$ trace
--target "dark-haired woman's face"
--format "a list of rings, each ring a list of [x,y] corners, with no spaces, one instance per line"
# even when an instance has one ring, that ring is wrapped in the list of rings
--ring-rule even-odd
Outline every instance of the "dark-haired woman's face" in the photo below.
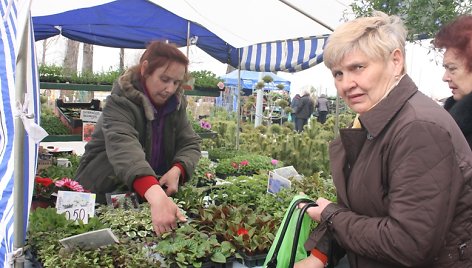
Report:
[[[472,92],[472,72],[467,69],[466,60],[455,52],[453,49],[447,49],[444,54],[443,63],[445,70],[443,77],[443,81],[447,82],[449,87],[452,91],[453,96],[454,100],[459,101],[465,96]]]
[[[185,65],[175,62],[170,62],[170,63],[161,67],[156,69],[153,73],[145,78],[145,85],[147,89],[148,94],[151,100],[155,105],[160,106],[164,104],[176,91],[181,84],[184,78],[185,72]],[[141,74],[144,75],[144,72],[148,65],[146,61],[144,61],[141,70]]]

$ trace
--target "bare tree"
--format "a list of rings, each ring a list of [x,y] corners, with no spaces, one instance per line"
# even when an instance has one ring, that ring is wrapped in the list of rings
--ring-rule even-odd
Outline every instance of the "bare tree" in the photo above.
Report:
[[[78,59],[79,47],[80,43],[76,41],[69,39],[68,38],[66,45],[66,50],[64,59],[63,63],[64,73],[69,74],[77,73]]]
[[[82,74],[88,74],[86,73],[92,74],[93,72],[93,45],[84,43],[83,46],[83,53],[82,70]],[[80,91],[82,92],[78,92],[80,102],[84,102],[94,98],[94,91]]]
[[[93,71],[93,45],[84,43],[83,47],[83,51],[82,72],[88,72],[92,73]]]
[[[63,63],[64,76],[65,75],[70,75],[75,74],[77,73],[78,59],[79,46],[79,42],[69,39],[67,39],[65,57]],[[62,90],[60,96],[60,98],[64,99],[64,97],[68,97],[69,100],[73,100],[73,95],[74,91],[68,90]]]
[[[42,50],[41,64],[45,64],[46,62],[46,55],[48,50],[50,46],[57,42],[59,38],[59,36],[54,36],[56,37],[51,37],[43,40],[42,45],[43,49]]]
[[[119,64],[120,72],[123,72],[124,68],[125,52],[124,48],[120,48],[120,60]]]

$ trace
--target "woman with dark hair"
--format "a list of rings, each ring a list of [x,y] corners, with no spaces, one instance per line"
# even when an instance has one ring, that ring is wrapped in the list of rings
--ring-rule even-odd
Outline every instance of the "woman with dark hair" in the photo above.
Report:
[[[139,64],[128,69],[115,83],[90,140],[85,147],[85,152],[81,159],[76,177],[79,182],[86,188],[97,194],[97,202],[104,203],[106,193],[133,191],[150,204],[153,227],[157,235],[167,232],[177,227],[177,221],[187,220],[169,196],[177,192],[178,186],[191,177],[201,155],[200,148],[201,139],[194,131],[187,117],[187,103],[181,87],[187,76],[189,60],[176,46],[163,42],[155,41],[150,44],[142,55]]]
[[[444,107],[456,121],[472,149],[472,94],[470,94],[472,91],[472,15],[465,15],[459,17],[450,23],[441,28],[434,40],[435,47],[445,49],[443,61],[443,65],[445,69],[443,80],[448,83],[449,87],[452,91],[452,96],[446,100]]]

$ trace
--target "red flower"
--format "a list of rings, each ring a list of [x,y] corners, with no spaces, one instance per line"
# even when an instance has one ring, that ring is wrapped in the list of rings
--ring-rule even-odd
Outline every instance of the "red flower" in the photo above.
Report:
[[[237,232],[238,236],[248,235],[248,230],[242,227],[240,228],[239,228]]]
[[[231,164],[233,168],[238,169],[239,167],[239,165],[237,163],[233,162]]]
[[[35,177],[35,183],[41,184],[42,186],[47,187],[53,183],[53,180],[49,178]]]
[[[240,162],[241,167],[242,166],[246,166],[250,164],[249,163],[248,160],[244,160]]]

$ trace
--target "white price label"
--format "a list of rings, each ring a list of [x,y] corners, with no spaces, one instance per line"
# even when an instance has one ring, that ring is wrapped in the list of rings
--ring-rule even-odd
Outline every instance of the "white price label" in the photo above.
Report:
[[[57,212],[59,214],[65,214],[66,218],[70,220],[76,221],[80,220],[87,224],[89,217],[94,217],[95,207],[95,199],[96,195],[92,193],[88,193],[68,191],[58,191],[56,206]]]

